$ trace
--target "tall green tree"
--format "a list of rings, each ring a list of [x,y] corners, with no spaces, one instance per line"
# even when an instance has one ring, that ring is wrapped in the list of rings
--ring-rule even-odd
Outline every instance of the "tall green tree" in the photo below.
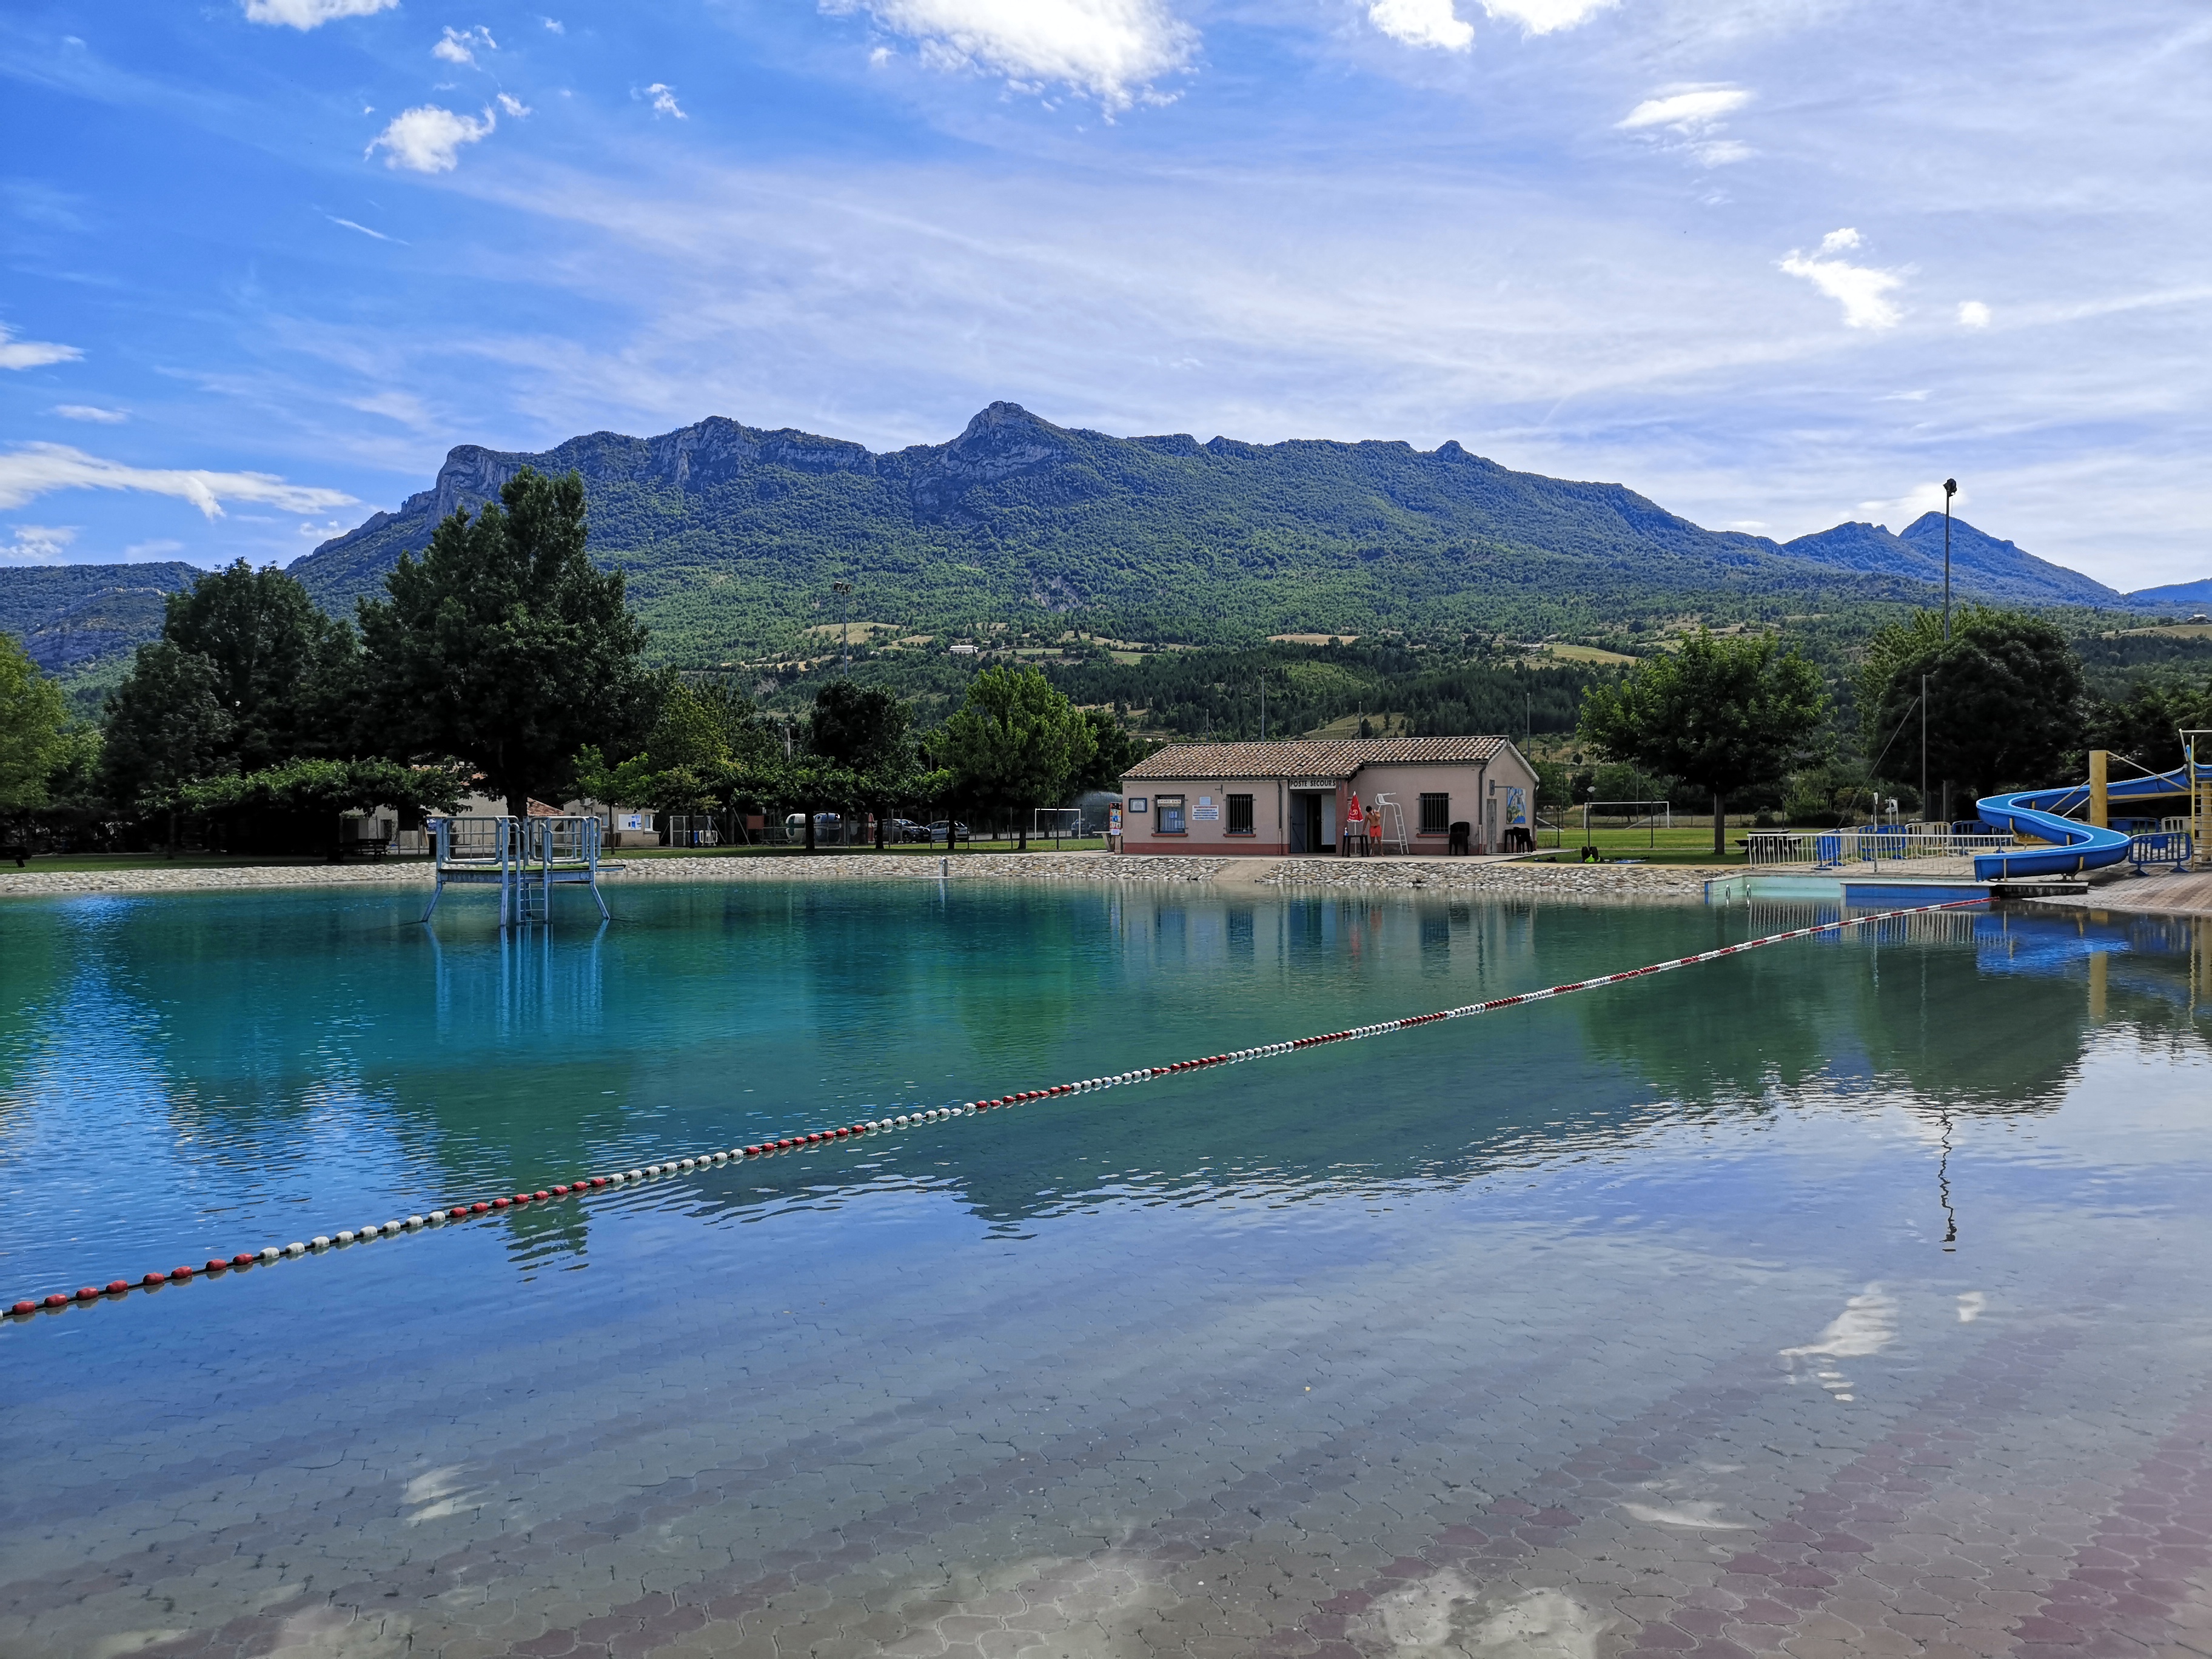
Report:
[[[997,664],[979,672],[969,684],[964,705],[947,720],[937,738],[939,757],[954,776],[956,791],[988,809],[1014,814],[1024,849],[1030,810],[1060,800],[1095,753],[1096,743],[1089,723],[1037,670]]]
[[[1940,615],[1924,611],[1880,631],[1869,644],[1861,682],[1862,732],[1885,778],[1917,782],[1921,767],[1917,702],[1925,680],[1929,771],[1931,778],[1966,783],[1972,797],[2061,781],[2071,757],[2083,746],[2087,715],[2085,681],[2080,660],[2059,629],[2039,618],[2018,611],[1971,605],[1954,614],[1951,641],[1943,641]]]
[[[863,688],[848,678],[828,682],[816,692],[809,731],[809,746],[816,754],[858,772],[896,763],[906,750],[910,716],[907,707],[893,692],[879,688]]]
[[[916,756],[908,736],[911,715],[905,703],[887,689],[862,687],[846,678],[824,684],[816,694],[809,730],[809,745],[815,754],[852,775],[852,803],[876,816],[876,846],[883,848],[886,836],[885,819],[919,792]],[[814,844],[813,823],[809,815],[808,846]]]
[[[109,696],[100,763],[102,787],[109,799],[126,812],[166,815],[171,852],[177,842],[176,814],[184,785],[216,771],[232,739],[234,722],[221,703],[219,675],[208,659],[164,639],[139,647],[131,672]]]
[[[1690,782],[1714,797],[1713,852],[1725,853],[1725,799],[1741,790],[1771,783],[1823,754],[1829,699],[1812,664],[1766,637],[1718,638],[1701,629],[1674,653],[1647,659],[1630,676],[1614,684],[1591,685],[1583,695],[1579,728],[1580,740],[1607,758]]]
[[[362,744],[358,651],[352,631],[320,613],[297,580],[272,567],[256,571],[241,560],[227,568],[198,575],[187,591],[168,596],[161,641],[141,649],[106,706],[101,773],[113,805],[126,812],[167,811],[176,804],[176,790],[189,779],[258,771],[296,757],[352,757]]]
[[[2179,731],[2212,727],[2212,680],[2199,689],[2181,682],[2138,684],[2119,700],[2093,700],[2088,720],[2087,746],[2112,750],[2151,772],[2171,771],[2184,761]]]
[[[272,566],[255,571],[241,558],[227,568],[197,577],[189,589],[167,597],[162,637],[179,649],[205,658],[215,673],[215,696],[231,723],[221,763],[225,770],[256,772],[292,757],[349,755],[356,747],[360,680],[357,644],[351,629],[325,616],[297,580]]]
[[[0,632],[0,819],[15,817],[47,805],[49,775],[60,759],[65,708],[60,688],[43,675],[14,637]]]
[[[1073,781],[1073,787],[1080,793],[1093,790],[1118,791],[1122,775],[1155,747],[1126,731],[1113,711],[1106,708],[1088,708],[1080,712],[1091,736],[1092,748],[1090,758],[1080,765]]]
[[[629,754],[645,738],[657,707],[659,685],[641,659],[647,632],[626,605],[622,572],[599,573],[587,557],[585,488],[576,472],[556,481],[526,468],[473,518],[458,510],[439,525],[422,560],[404,554],[386,580],[388,599],[361,605],[362,636],[386,727],[412,752],[453,756],[474,764],[515,817],[526,814],[529,798],[561,799],[575,776],[577,756],[588,745],[615,755]]]
[[[608,764],[598,745],[587,744],[576,758],[576,782],[580,792],[595,799],[612,804],[644,805],[668,812],[694,812],[726,803],[742,784],[759,785],[758,769],[782,757],[779,741],[758,719],[744,694],[718,682],[695,682],[665,676],[658,712],[641,752],[617,764]]]

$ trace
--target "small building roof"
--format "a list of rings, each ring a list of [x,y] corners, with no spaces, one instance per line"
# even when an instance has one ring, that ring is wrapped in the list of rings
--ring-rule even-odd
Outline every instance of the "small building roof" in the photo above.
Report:
[[[1492,760],[1511,746],[1506,738],[1494,735],[1389,738],[1304,739],[1280,741],[1169,745],[1142,760],[1122,775],[1131,779],[1350,777],[1364,766],[1381,764],[1479,763]]]

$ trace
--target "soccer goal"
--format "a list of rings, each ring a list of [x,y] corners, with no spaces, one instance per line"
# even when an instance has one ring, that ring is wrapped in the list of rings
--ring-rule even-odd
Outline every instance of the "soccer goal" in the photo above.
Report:
[[[1058,840],[1079,836],[1082,827],[1082,814],[1079,808],[1033,808],[1032,838]]]
[[[1666,800],[1647,801],[1589,801],[1583,804],[1583,843],[1589,846],[1593,816],[1607,820],[1601,827],[1630,830],[1639,827],[1647,829],[1648,844],[1656,848],[1656,832],[1658,828],[1672,829],[1671,804]]]

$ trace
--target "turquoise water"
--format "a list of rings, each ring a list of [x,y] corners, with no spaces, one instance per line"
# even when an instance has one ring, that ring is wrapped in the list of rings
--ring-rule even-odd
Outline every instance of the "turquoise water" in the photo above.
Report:
[[[1848,1463],[1921,1433],[1983,1437],[1891,1505],[1991,1504],[2034,1462],[2051,1494],[2018,1523],[2056,1551],[2036,1593],[2055,1597],[2147,1448],[2192,1434],[2212,1301],[2199,1283],[2212,1165],[2212,942],[2200,924],[2022,914],[1947,915],[1793,945],[1513,1012],[834,1146],[9,1323],[0,1336],[12,1477],[0,1499],[0,1653],[776,1651],[1464,1651],[1630,1652],[1668,1618],[1746,1617],[1730,1549],[1778,1549]],[[1181,891],[739,883],[622,890],[615,921],[501,938],[471,905],[419,927],[417,895],[348,890],[14,902],[0,915],[0,1292],[40,1295],[694,1152],[1415,1013],[1678,956],[1810,920],[1809,909],[1220,897]],[[1495,1516],[1555,1515],[1519,1557]]]

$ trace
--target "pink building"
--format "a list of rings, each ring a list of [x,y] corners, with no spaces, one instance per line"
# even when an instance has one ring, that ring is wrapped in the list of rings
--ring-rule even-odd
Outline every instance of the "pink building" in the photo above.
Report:
[[[1171,745],[1146,758],[1123,776],[1123,852],[1279,855],[1338,853],[1363,835],[1369,851],[1423,853],[1518,851],[1534,826],[1536,778],[1528,761],[1503,736],[1474,736]]]

